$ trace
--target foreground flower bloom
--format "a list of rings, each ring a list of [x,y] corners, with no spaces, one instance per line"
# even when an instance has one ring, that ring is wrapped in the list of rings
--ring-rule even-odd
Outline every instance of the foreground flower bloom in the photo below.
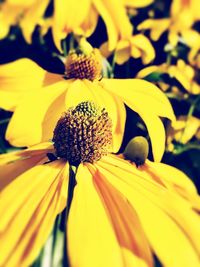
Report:
[[[199,5],[199,0],[191,0],[187,1],[183,0],[173,0],[171,5],[170,14],[170,18],[152,19],[148,19],[143,22],[138,26],[138,30],[150,30],[150,35],[152,40],[157,41],[164,32],[168,30],[169,31],[168,36],[169,43],[174,46],[176,46],[179,40],[180,35],[184,38],[185,34],[187,36],[186,40],[193,37],[194,31],[191,29],[194,22],[200,20],[199,12],[197,12]]]
[[[0,92],[0,106],[6,109],[15,111],[9,124],[6,136],[7,140],[15,146],[28,146],[52,139],[52,133],[56,123],[61,114],[72,105],[76,106],[78,102],[91,100],[105,106],[111,116],[113,123],[113,133],[115,137],[113,145],[113,150],[118,151],[122,139],[126,117],[124,103],[140,115],[146,125],[152,143],[154,158],[157,162],[160,160],[164,151],[165,139],[165,131],[161,119],[157,116],[166,117],[173,120],[174,116],[170,103],[164,94],[154,85],[148,82],[138,79],[108,79],[104,78],[99,81],[101,74],[101,59],[98,50],[93,50],[88,55],[82,54],[72,53],[67,57],[65,65],[66,71],[61,75],[49,73],[44,70],[35,63],[28,59],[21,59],[12,63],[0,66],[0,76],[2,80]]]
[[[195,68],[190,65],[186,64],[183,60],[179,59],[176,65],[169,65],[165,63],[158,66],[155,65],[147,67],[141,70],[137,75],[138,78],[143,78],[153,73],[155,73],[168,74],[171,78],[175,78],[184,88],[189,94],[193,94],[196,95],[200,93],[199,74],[199,69]]]
[[[132,266],[153,266],[152,252],[156,254],[163,265],[167,267],[187,266],[200,267],[200,262],[199,258],[200,248],[199,236],[200,232],[200,219],[197,213],[200,209],[200,200],[195,188],[190,180],[181,172],[172,167],[159,163],[154,163],[147,160],[145,164],[136,169],[135,164],[123,159],[123,156],[115,156],[108,152],[112,139],[112,122],[105,109],[101,109],[91,102],[84,102],[73,108],[69,109],[59,120],[54,131],[54,144],[48,143],[40,144],[26,150],[0,156],[0,184],[1,188],[0,227],[1,244],[0,265],[17,266],[29,266],[39,253],[52,229],[56,216],[66,207],[69,178],[69,164],[77,166],[76,183],[66,226],[67,250],[70,266],[92,266],[106,266],[115,266],[119,267]],[[55,160],[51,162],[47,159],[51,153],[55,155]]]

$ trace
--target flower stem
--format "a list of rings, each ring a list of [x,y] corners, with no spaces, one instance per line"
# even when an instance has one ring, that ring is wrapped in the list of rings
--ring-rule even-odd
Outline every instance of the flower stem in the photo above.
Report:
[[[5,124],[9,122],[10,118],[5,118],[7,119],[0,120],[0,125]]]
[[[64,227],[64,233],[65,233],[64,237],[64,241],[63,262],[63,266],[68,267],[69,265],[67,253],[67,221],[71,205],[71,203],[73,198],[73,194],[76,183],[75,177],[77,172],[77,168],[73,166],[70,165],[69,168],[69,175],[68,192],[67,203],[66,208],[65,210],[62,218],[65,220],[62,222]]]

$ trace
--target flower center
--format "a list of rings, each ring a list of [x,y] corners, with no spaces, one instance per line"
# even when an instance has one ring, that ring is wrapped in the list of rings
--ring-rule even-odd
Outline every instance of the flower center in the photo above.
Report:
[[[102,76],[101,71],[102,73],[102,69],[101,56],[98,50],[97,49],[93,49],[89,54],[86,54],[81,51],[71,51],[67,57],[65,67],[65,77],[68,79],[87,79],[92,81],[96,80],[100,80]]]
[[[112,123],[105,109],[102,109],[94,104],[93,102],[82,102],[74,108],[70,108],[59,120],[55,128],[54,133],[53,139],[54,143],[54,147],[56,151],[56,156],[63,158],[68,160],[70,164],[76,166],[83,162],[88,162],[92,163],[99,160],[108,153],[108,151],[112,144]]]

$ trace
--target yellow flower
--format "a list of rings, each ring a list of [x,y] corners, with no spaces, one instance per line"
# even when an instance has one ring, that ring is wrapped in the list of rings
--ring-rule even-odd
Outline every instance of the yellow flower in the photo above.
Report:
[[[151,62],[155,57],[155,51],[152,45],[148,39],[147,37],[142,34],[135,34],[137,35],[132,35],[127,39],[123,39],[118,41],[117,45],[114,52],[115,62],[118,64],[123,64],[127,61],[128,61],[130,57],[136,58],[141,58],[143,62],[143,64],[147,64]],[[105,43],[101,45],[100,49],[103,56],[105,57],[109,57],[113,52],[113,51],[109,49],[108,42],[105,42]]]
[[[58,49],[62,52],[61,44],[61,40],[65,38],[67,34],[72,32],[83,35],[90,36],[96,27],[99,15],[102,17],[106,25],[109,41],[110,49],[114,49],[117,43],[119,36],[124,37],[132,33],[132,26],[127,15],[125,6],[126,2],[121,0],[114,1],[114,0],[109,1],[101,0],[84,0],[80,1],[72,0],[54,0],[54,10],[50,25],[52,28],[53,39]],[[44,25],[43,18],[46,9],[50,1],[46,0],[39,1],[35,0],[26,1],[16,0],[7,0],[1,4],[1,13],[0,17],[1,27],[1,38],[4,38],[7,34],[11,25],[20,24],[25,38],[29,42],[31,42],[31,36],[37,24]],[[130,0],[128,5],[133,5]]]
[[[108,38],[108,50],[113,51],[116,47],[119,40],[126,40],[130,39],[133,29],[126,11],[126,7],[133,8],[139,8],[151,4],[152,0],[135,1],[131,0],[112,0],[108,1],[104,0],[84,0],[80,1],[72,0],[54,0],[54,11],[52,17],[48,18],[44,18],[44,14],[49,4],[50,0],[43,0],[39,1],[35,0],[26,1],[18,0],[7,0],[1,4],[0,17],[0,38],[4,38],[8,33],[11,25],[19,24],[21,26],[24,37],[28,43],[31,43],[32,35],[36,25],[40,25],[42,34],[46,33],[48,28],[52,28],[53,39],[57,48],[62,52],[61,42],[68,34],[72,32],[78,35],[83,35],[87,37],[91,35],[95,29],[98,21],[99,16],[101,16],[106,26]],[[144,48],[140,54],[146,53],[145,50],[145,46],[149,47],[150,45],[149,41],[146,38]],[[135,46],[133,50],[138,50],[138,41],[136,40],[136,44],[131,44]],[[153,49],[152,46],[148,53],[150,58],[150,52],[152,53]],[[145,39],[144,37],[137,37],[136,39],[141,38]],[[134,39],[130,42],[134,43]],[[136,52],[133,54],[139,54]],[[152,54],[151,57],[155,57]]]
[[[134,164],[122,158],[108,153],[105,149],[112,139],[109,116],[105,109],[95,109],[92,103],[85,102],[69,110],[60,118],[54,131],[54,144],[48,143],[40,144],[26,150],[0,156],[0,183],[1,189],[0,222],[1,251],[0,266],[28,266],[34,261],[51,232],[56,216],[63,211],[66,205],[69,179],[69,162],[74,165],[77,161],[76,183],[66,225],[67,239],[67,250],[70,266],[86,267],[101,266],[114,266],[118,267],[129,266],[153,267],[152,251],[157,256],[164,266],[168,267],[187,266],[200,267],[199,257],[200,249],[199,237],[200,233],[200,219],[197,212],[200,208],[200,199],[192,182],[181,172],[167,165],[148,161],[138,168]],[[55,160],[50,163],[47,157],[51,153],[55,153]]]
[[[98,21],[99,16],[101,16],[105,24],[107,32],[108,38],[108,47],[109,51],[114,50],[119,40],[125,40],[131,35],[133,28],[130,22],[127,14],[126,7],[137,8],[143,7],[150,4],[153,0],[132,1],[134,0],[112,0],[108,1],[104,0],[86,0],[82,1],[70,0],[66,1],[58,0],[54,0],[54,11],[52,25],[52,30],[54,41],[58,49],[62,52],[61,44],[61,40],[65,38],[69,32],[73,32],[79,35],[90,36],[95,29]]]
[[[39,1],[35,0],[29,0],[25,1],[19,0],[7,0],[0,4],[0,39],[2,39],[6,37],[9,32],[11,26],[17,25],[18,23],[21,27],[25,38],[28,42],[31,42],[31,37],[36,25],[39,24],[40,21],[43,16],[46,9],[49,3],[49,0],[43,0]]]
[[[167,143],[169,147],[173,140],[174,140],[180,143],[185,144],[189,142],[198,132],[200,128],[200,120],[197,118],[193,116],[187,117],[189,116],[185,116],[181,115],[183,116],[178,116],[176,121],[172,122],[172,124],[168,126],[167,131]]]
[[[150,66],[145,68],[140,71],[137,75],[138,78],[143,78],[151,74],[156,72],[159,73],[164,73],[168,74],[171,78],[175,78],[184,88],[189,94],[193,94],[196,95],[200,93],[199,77],[199,70],[185,63],[183,60],[179,59],[176,65],[169,65],[165,63],[158,66]]]
[[[88,55],[72,53],[67,57],[66,64],[65,79],[63,79],[64,75],[59,75],[46,72],[35,63],[28,59],[21,59],[9,64],[0,66],[0,76],[2,80],[0,92],[0,106],[6,109],[10,109],[15,111],[9,124],[6,136],[10,143],[16,146],[27,146],[52,139],[52,132],[59,117],[68,107],[75,105],[80,102],[90,100],[105,106],[111,116],[113,123],[113,132],[115,139],[113,146],[114,151],[118,151],[123,135],[125,121],[126,117],[124,103],[139,114],[146,125],[152,143],[154,158],[157,162],[160,160],[164,151],[165,139],[165,131],[161,120],[159,116],[168,118],[174,120],[174,115],[170,103],[163,93],[154,85],[148,82],[138,79],[106,79],[98,80],[101,72],[101,65],[98,51],[94,50]]]
[[[148,19],[143,22],[138,26],[138,30],[143,30],[150,29],[150,35],[152,40],[157,41],[160,37],[165,31],[169,30],[168,37],[169,43],[174,46],[176,46],[181,35],[184,38],[185,33],[188,37],[191,35],[193,36],[193,32],[194,32],[191,28],[195,21],[199,20],[200,18],[199,12],[197,12],[197,11],[199,7],[199,1],[197,0],[173,0],[171,6],[170,13],[170,17],[168,18],[154,19]]]
[[[108,57],[112,54],[114,53],[115,61],[118,64],[124,64],[131,57],[138,59],[136,58],[141,58],[144,64],[147,64],[151,62],[155,57],[155,52],[153,47],[147,37],[142,34],[133,34],[133,29],[131,33],[126,35],[124,35],[120,34],[120,38],[117,43],[115,47],[111,47],[109,41],[102,44],[100,48],[102,55],[107,58]],[[152,3],[154,1],[142,1],[126,0],[125,3],[128,8],[139,8],[144,7]],[[122,20],[118,19],[123,28],[123,24]]]
[[[65,38],[68,33],[73,32],[80,34],[86,34],[86,37],[92,33],[96,26],[99,14],[102,18],[106,26],[109,42],[109,49],[115,49],[119,37],[125,38],[131,34],[132,30],[132,26],[126,13],[125,5],[124,1],[120,0],[112,0],[108,1],[104,0],[89,0],[79,1],[69,0],[71,1],[54,0],[54,8],[55,8],[53,17],[52,30],[54,41],[59,50],[61,50],[60,41]]]

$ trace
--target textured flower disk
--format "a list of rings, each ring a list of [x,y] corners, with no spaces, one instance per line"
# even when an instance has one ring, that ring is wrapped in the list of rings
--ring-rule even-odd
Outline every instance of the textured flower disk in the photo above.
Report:
[[[102,75],[101,73],[102,69],[101,56],[98,50],[94,49],[92,52],[87,55],[80,51],[80,53],[77,53],[77,51],[72,51],[67,57],[65,66],[66,68],[65,76],[69,79],[87,79],[92,81],[101,79]]]
[[[68,159],[69,163],[73,165],[77,165],[83,162],[88,162],[92,163],[102,158],[102,156],[106,155],[111,147],[112,143],[112,123],[105,109],[101,109],[91,102],[81,102],[75,109],[71,108],[62,116],[58,122],[54,131],[54,135],[53,139],[57,157]]]

